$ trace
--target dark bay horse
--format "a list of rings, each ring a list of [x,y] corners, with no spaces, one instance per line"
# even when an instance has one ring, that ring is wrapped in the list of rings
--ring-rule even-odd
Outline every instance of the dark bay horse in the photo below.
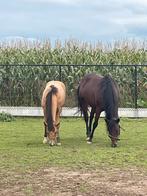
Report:
[[[117,85],[113,79],[109,76],[99,76],[94,73],[93,73],[86,75],[80,82],[77,92],[78,98],[78,105],[80,110],[84,116],[84,118],[86,125],[87,142],[91,144],[94,132],[94,131],[98,124],[98,120],[102,111],[105,111],[106,117],[105,115],[105,119],[107,127],[108,135],[110,138],[112,142],[112,147],[116,147],[117,145],[117,141],[119,140],[120,130],[119,122],[120,120],[118,116],[118,107],[119,93]],[[88,107],[91,107],[90,118],[88,116]],[[92,122],[95,115],[95,119],[92,126]]]
[[[50,142],[48,143],[52,146],[56,144],[58,145],[62,144],[60,142],[59,132],[60,122],[60,115],[63,104],[64,106],[65,101],[66,91],[65,86],[62,82],[58,81],[51,81],[47,83],[43,93],[42,98],[41,104],[43,109],[44,117],[44,125],[45,129],[44,134],[44,138],[43,143],[45,143]]]

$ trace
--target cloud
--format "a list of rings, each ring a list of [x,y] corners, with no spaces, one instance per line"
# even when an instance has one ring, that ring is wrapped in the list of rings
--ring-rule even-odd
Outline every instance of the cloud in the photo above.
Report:
[[[139,0],[107,0],[103,1],[99,0],[91,0],[93,1],[85,0],[20,0],[13,0],[13,2],[6,0],[0,2],[0,23],[3,28],[1,29],[0,33],[0,37],[15,36],[29,37],[33,37],[39,39],[44,39],[48,38],[52,40],[59,39],[65,40],[71,37],[82,40],[87,41],[109,40],[132,36],[132,38],[138,37],[143,38],[147,37],[147,25],[146,27],[147,21],[147,1],[145,0],[137,1]]]
[[[14,41],[20,41],[25,42],[26,41],[31,42],[40,41],[34,38],[28,37],[27,38],[19,36],[6,36],[8,37],[1,38],[1,41],[5,42],[9,42],[10,41],[11,43],[12,39]]]
[[[24,1],[36,3],[40,3],[45,4],[43,3],[50,4],[55,4],[62,5],[60,4],[67,5],[76,5],[81,1],[79,0],[22,0]]]
[[[119,18],[119,17],[115,19],[114,18],[114,22],[116,22],[117,24],[132,25],[136,25],[134,26],[139,25],[143,25],[143,23],[146,27],[147,21],[147,15],[134,15],[136,16],[133,15],[129,17]]]

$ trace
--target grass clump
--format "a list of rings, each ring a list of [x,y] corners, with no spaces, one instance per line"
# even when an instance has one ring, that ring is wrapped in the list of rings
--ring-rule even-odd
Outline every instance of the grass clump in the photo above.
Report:
[[[11,114],[3,112],[1,112],[0,115],[0,121],[3,122],[10,122],[15,120],[14,116],[11,115]]]

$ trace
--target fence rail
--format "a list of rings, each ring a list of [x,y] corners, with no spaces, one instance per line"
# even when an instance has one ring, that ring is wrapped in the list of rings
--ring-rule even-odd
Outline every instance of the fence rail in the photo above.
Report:
[[[8,113],[14,116],[31,117],[42,117],[43,115],[43,111],[41,107],[0,107],[0,112],[3,112]],[[136,109],[128,108],[119,108],[118,113],[120,118],[121,117],[125,117],[138,118],[142,118],[147,117],[147,108]],[[63,117],[79,117],[82,115],[76,111],[78,111],[78,109],[77,107],[71,108],[63,107],[61,115]],[[100,117],[104,117],[105,115],[103,111],[100,116]]]

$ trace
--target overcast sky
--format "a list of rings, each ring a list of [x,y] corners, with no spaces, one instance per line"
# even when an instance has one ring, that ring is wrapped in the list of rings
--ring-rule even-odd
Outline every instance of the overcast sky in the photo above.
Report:
[[[137,39],[147,39],[147,0],[104,0],[106,1],[98,0],[10,0],[0,0],[0,40],[9,39],[13,37],[23,37],[29,39],[40,39],[38,40],[50,39],[53,43],[55,39],[66,40],[71,38],[83,41],[93,42],[102,41],[110,41],[124,39],[128,38]]]

